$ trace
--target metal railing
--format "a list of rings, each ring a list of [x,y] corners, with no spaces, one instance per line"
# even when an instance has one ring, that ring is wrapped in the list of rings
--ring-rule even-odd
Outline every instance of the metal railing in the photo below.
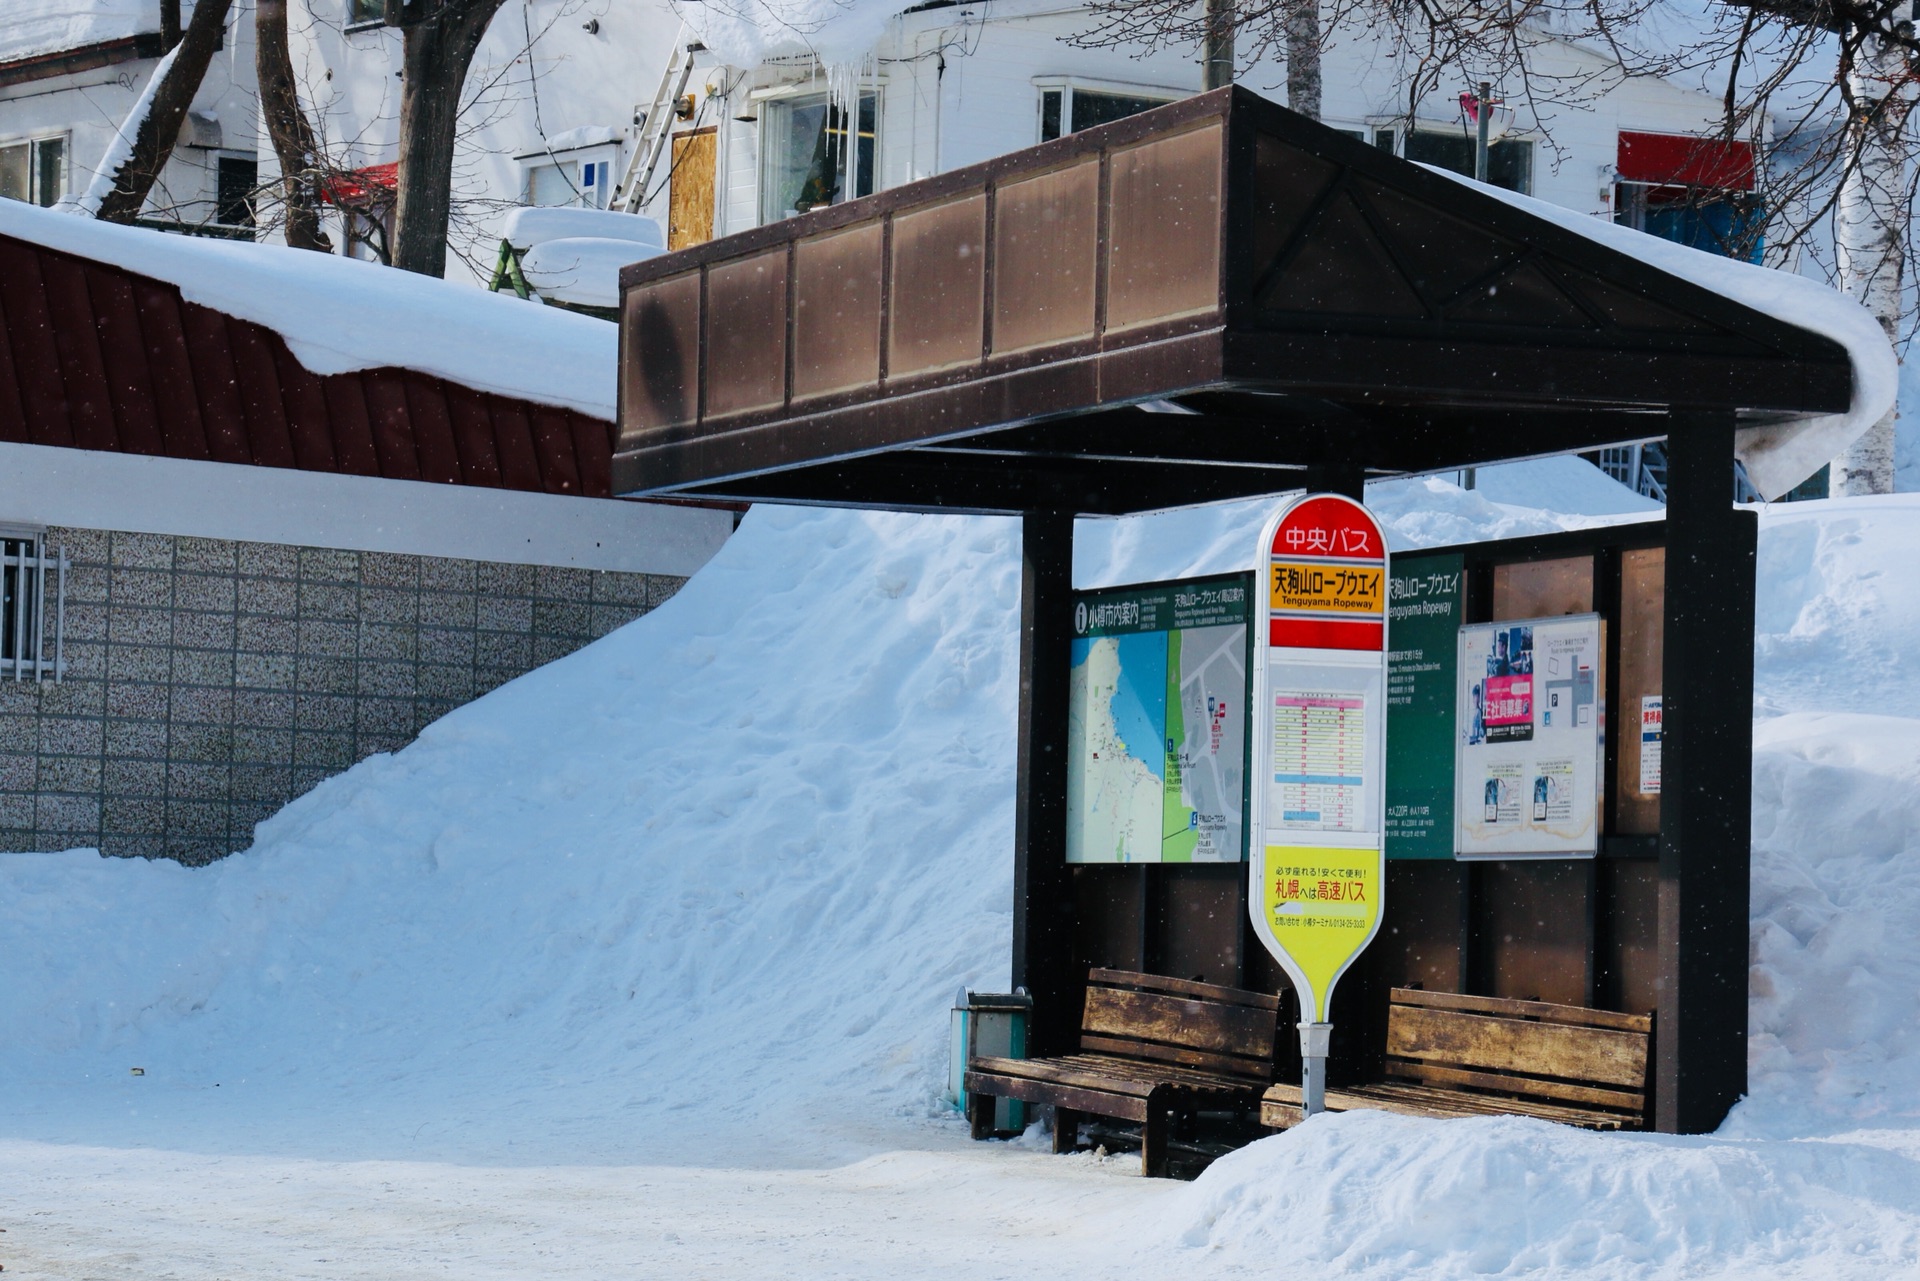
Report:
[[[64,674],[64,595],[69,562],[64,546],[50,554],[38,536],[0,536],[0,679],[60,682]]]

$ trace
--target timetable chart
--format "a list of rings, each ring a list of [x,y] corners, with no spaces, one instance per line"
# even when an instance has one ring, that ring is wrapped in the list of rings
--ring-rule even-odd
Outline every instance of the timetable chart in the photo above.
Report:
[[[1272,790],[1266,825],[1271,828],[1344,832],[1367,830],[1362,805],[1366,781],[1366,699],[1359,693],[1283,689],[1272,694]]]

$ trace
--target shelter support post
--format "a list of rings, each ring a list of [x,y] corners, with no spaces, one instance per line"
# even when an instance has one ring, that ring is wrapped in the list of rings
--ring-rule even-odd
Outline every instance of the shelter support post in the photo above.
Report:
[[[1073,1052],[1080,1022],[1080,985],[1085,975],[1074,975],[1074,915],[1066,860],[1066,791],[1074,515],[1068,511],[1025,512],[1022,519],[1022,589],[1015,829],[1012,982],[1026,987],[1035,1000],[1028,1040],[1028,1055],[1042,1057]]]
[[[1735,418],[1731,412],[1675,413],[1668,443],[1667,534],[1663,661],[1664,735],[1660,829],[1658,919],[1659,992],[1655,1039],[1656,1129],[1673,1134],[1714,1131],[1746,1088],[1753,643],[1757,516],[1732,506]]]

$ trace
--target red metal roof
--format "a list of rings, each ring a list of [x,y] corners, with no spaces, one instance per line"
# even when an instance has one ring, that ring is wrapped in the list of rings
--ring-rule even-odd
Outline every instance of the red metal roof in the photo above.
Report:
[[[1752,191],[1755,180],[1754,148],[1747,142],[1622,130],[1618,139],[1616,170],[1620,180],[1661,185],[1695,186],[1722,190]]]
[[[351,170],[323,179],[320,185],[320,194],[325,200],[336,205],[354,205],[367,203],[371,199],[391,198],[397,190],[397,162]]]
[[[303,368],[277,332],[185,300],[170,283],[0,235],[0,441],[609,498],[612,424],[576,412],[479,391],[431,375],[392,367],[320,377]],[[368,324],[404,323],[392,317],[368,316]]]

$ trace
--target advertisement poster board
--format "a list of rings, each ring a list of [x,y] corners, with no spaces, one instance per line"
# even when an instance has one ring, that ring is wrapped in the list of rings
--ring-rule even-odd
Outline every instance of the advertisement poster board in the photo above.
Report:
[[[1068,863],[1158,863],[1237,862],[1245,859],[1250,576],[1241,574],[1077,594],[1074,599],[1068,724],[1067,857]]]
[[[1389,621],[1392,647],[1388,653],[1385,851],[1387,859],[1452,859],[1454,855],[1454,782],[1458,631],[1463,618],[1465,595],[1464,557],[1458,554],[1395,556],[1389,580]]]
[[[1458,673],[1455,853],[1460,857],[1592,856],[1598,852],[1605,709],[1600,677],[1604,660],[1602,625],[1597,613],[1466,626],[1458,631]]]
[[[1310,1063],[1322,1061],[1331,992],[1337,980],[1378,930],[1385,876],[1382,849],[1385,797],[1387,558],[1381,529],[1362,505],[1338,495],[1309,495],[1296,500],[1266,525],[1261,543],[1262,581],[1254,623],[1255,779],[1248,818],[1254,829],[1248,905],[1257,935],[1292,978],[1301,999],[1303,1038],[1308,1024],[1321,1030],[1302,1049]]]

